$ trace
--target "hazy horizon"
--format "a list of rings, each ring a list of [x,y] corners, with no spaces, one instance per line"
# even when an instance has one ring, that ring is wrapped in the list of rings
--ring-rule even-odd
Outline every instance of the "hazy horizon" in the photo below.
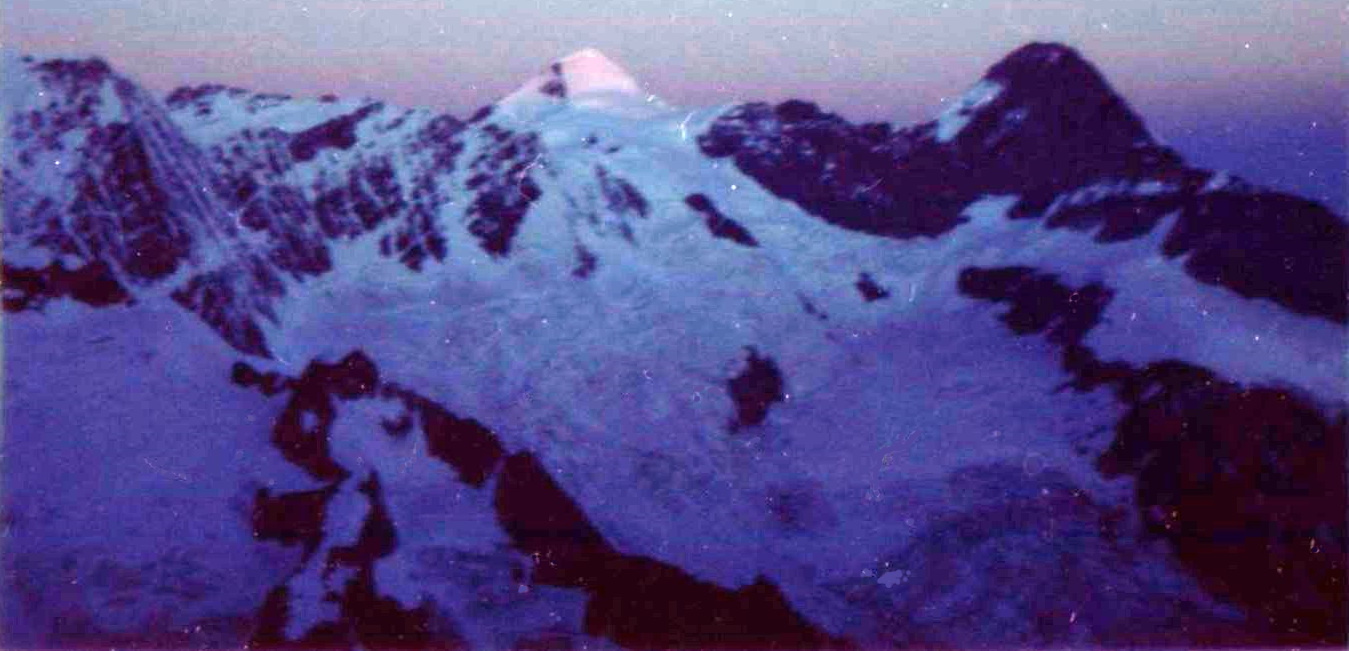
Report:
[[[1228,169],[1255,182],[1317,199],[1345,213],[1346,110],[1343,47],[1349,13],[1332,3],[1198,0],[1181,4],[1141,0],[1097,4],[1070,1],[928,0],[907,3],[855,2],[845,7],[820,7],[793,0],[715,2],[702,0],[655,8],[630,0],[618,0],[591,7],[580,0],[557,0],[519,7],[476,1],[448,5],[417,0],[348,0],[280,5],[253,0],[220,3],[113,0],[4,0],[4,47],[40,56],[98,56],[160,95],[182,85],[216,83],[301,96],[371,96],[403,106],[432,108],[462,116],[508,93],[553,60],[584,47],[596,47],[626,68],[647,90],[678,106],[699,106],[736,101],[806,99],[853,120],[910,124],[931,118],[1001,57],[1027,41],[1057,41],[1075,47],[1100,70],[1160,138],[1200,167]]]

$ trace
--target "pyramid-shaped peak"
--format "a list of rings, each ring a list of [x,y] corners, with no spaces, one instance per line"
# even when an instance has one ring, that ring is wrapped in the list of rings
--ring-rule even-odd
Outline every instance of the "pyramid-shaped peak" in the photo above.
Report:
[[[1005,83],[1036,82],[1068,82],[1087,85],[1096,89],[1109,91],[1108,85],[1098,70],[1075,49],[1064,44],[1049,42],[1033,42],[1022,46],[1009,54],[989,69],[984,78]]]
[[[559,60],[559,62],[584,61],[602,61],[617,67],[618,64],[614,62],[602,52],[598,49],[593,47],[585,47],[566,56]]]
[[[1038,138],[1048,142],[1070,143],[1093,150],[1123,151],[1153,142],[1142,121],[1113,89],[1099,70],[1068,45],[1049,42],[1033,42],[1018,48],[988,69],[983,78],[944,112],[937,122],[936,137],[939,142],[950,142],[958,138],[969,142],[1006,141],[1014,132],[1032,140]]]
[[[1014,62],[1023,64],[1046,65],[1060,65],[1084,63],[1086,62],[1077,50],[1065,44],[1054,42],[1030,42],[1020,47],[1003,58],[1003,63]]]
[[[497,103],[500,108],[512,108],[517,113],[531,114],[540,107],[555,107],[561,104],[586,109],[633,116],[653,114],[668,110],[668,106],[653,95],[648,94],[623,67],[595,48],[587,47],[553,62],[544,73],[532,79]]]
[[[555,81],[561,84],[562,97],[571,97],[600,92],[609,93],[641,94],[641,88],[634,78],[621,66],[595,48],[587,47],[560,59],[552,65],[550,72]]]

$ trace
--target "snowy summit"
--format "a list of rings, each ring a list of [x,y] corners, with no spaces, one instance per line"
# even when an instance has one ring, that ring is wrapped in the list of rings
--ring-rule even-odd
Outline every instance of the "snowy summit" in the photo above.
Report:
[[[587,108],[623,113],[648,113],[650,108],[663,109],[668,107],[653,95],[646,93],[628,71],[595,48],[585,48],[553,62],[544,73],[533,78],[498,103],[499,107],[508,108],[563,103]]]

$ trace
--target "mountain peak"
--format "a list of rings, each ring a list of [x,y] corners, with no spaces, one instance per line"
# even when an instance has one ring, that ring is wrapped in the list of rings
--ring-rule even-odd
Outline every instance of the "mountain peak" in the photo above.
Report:
[[[1067,45],[1054,42],[1030,42],[1018,48],[1003,58],[994,68],[1048,68],[1078,66],[1091,66],[1077,50]]]
[[[1058,43],[1032,42],[1015,50],[988,69],[980,81],[946,110],[937,123],[936,137],[939,142],[961,141],[965,146],[982,149],[1013,139],[1022,139],[1029,145],[1035,142],[1060,142],[1083,151],[1118,152],[1154,143],[1142,121],[1113,89],[1101,73],[1074,48]]]
[[[1005,87],[1015,87],[1020,91],[1043,96],[1058,96],[1069,95],[1087,100],[1115,97],[1114,91],[1099,70],[1072,47],[1058,43],[1046,42],[1031,42],[1015,50],[988,69],[983,79],[998,83]]]
[[[595,48],[587,47],[554,61],[544,73],[530,80],[498,103],[503,106],[515,106],[531,104],[564,102],[589,108],[612,109],[624,107],[664,107],[661,103],[643,90],[640,84],[620,65]]]
[[[595,48],[587,47],[556,61],[550,68],[550,73],[562,83],[565,96],[579,96],[599,92],[615,92],[627,94],[641,94],[641,87],[624,68]]]

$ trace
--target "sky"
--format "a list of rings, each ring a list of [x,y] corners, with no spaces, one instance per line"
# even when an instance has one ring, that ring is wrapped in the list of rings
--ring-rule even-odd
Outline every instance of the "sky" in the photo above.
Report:
[[[1200,167],[1228,169],[1256,182],[1318,199],[1346,213],[1346,113],[1349,7],[1343,0],[845,0],[539,0],[524,3],[490,0],[0,0],[0,37],[5,47],[39,55],[98,55],[151,89],[163,92],[184,84],[219,83],[303,96],[327,93],[377,97],[396,104],[445,110],[463,116],[513,90],[551,61],[583,47],[596,47],[628,69],[651,92],[676,105],[697,106],[747,100],[809,99],[852,120],[906,124],[931,118],[1002,56],[1029,40],[1054,40],[1074,46],[1099,68],[1159,137]]]

